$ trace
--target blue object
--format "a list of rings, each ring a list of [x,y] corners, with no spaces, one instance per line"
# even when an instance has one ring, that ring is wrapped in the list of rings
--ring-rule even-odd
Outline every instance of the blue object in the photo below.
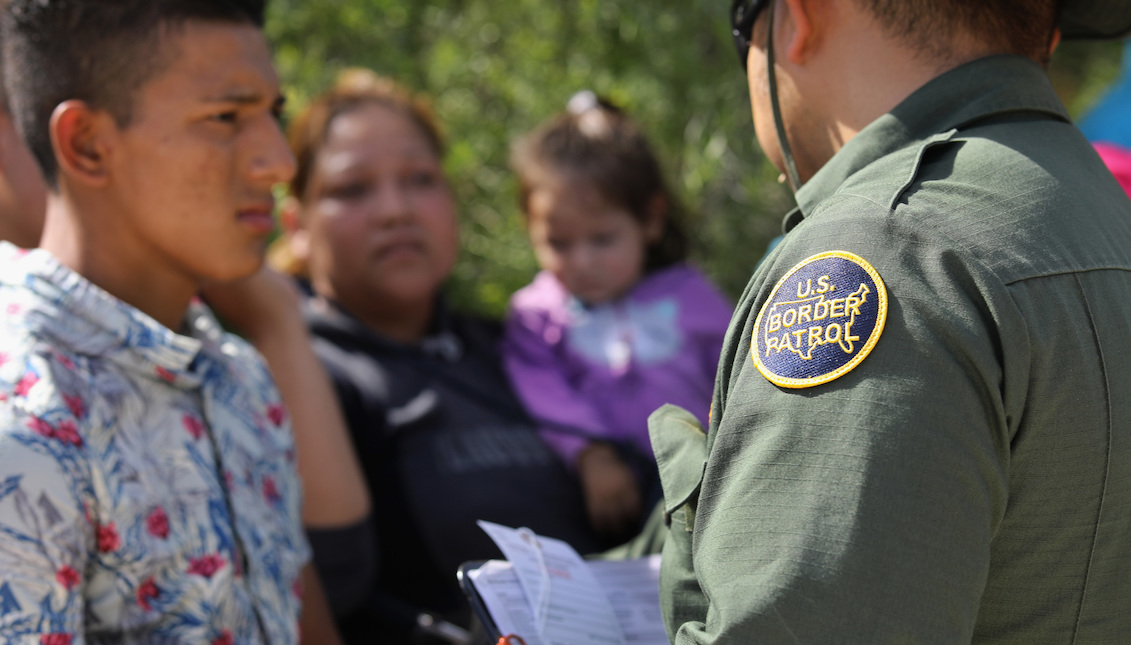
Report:
[[[881,336],[886,317],[887,299],[885,286],[875,269],[863,258],[844,251],[830,251],[809,258],[794,267],[775,287],[768,300],[764,303],[756,321],[752,341],[752,355],[755,365],[766,378],[777,385],[789,388],[811,387],[833,380],[850,371],[864,359]]]
[[[1106,93],[1079,122],[1079,127],[1091,142],[1103,141],[1116,144],[1131,149],[1131,40],[1124,49],[1121,75]]]

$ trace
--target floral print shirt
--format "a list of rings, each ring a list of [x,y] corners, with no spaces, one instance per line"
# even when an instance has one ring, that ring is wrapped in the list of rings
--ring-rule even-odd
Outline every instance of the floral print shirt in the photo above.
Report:
[[[42,250],[25,252],[0,244],[0,642],[60,645],[84,643],[294,643],[298,641],[299,575],[310,554],[300,524],[301,491],[295,470],[293,437],[279,394],[260,357],[247,344],[223,332],[203,305],[193,305],[186,320],[187,335],[177,334],[82,278]]]

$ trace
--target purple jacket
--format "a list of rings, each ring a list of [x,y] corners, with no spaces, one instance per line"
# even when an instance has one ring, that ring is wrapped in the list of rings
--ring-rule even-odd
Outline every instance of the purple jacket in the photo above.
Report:
[[[631,442],[645,455],[652,455],[647,426],[648,415],[663,404],[672,403],[694,412],[706,426],[719,356],[733,306],[699,271],[682,263],[646,275],[626,296],[614,302],[588,308],[570,294],[550,273],[540,272],[531,284],[513,294],[502,349],[504,363],[517,394],[543,429],[543,436],[568,465],[575,466],[577,454],[590,442],[580,433],[597,438]],[[571,434],[560,426],[577,429]]]

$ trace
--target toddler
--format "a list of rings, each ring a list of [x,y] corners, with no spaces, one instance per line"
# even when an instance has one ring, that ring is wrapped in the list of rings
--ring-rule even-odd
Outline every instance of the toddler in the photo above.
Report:
[[[644,503],[659,500],[658,478],[647,431],[648,414],[667,402],[695,411],[706,425],[718,358],[732,309],[722,294],[698,271],[685,263],[687,241],[676,225],[678,204],[664,182],[658,161],[642,133],[626,114],[587,91],[574,97],[568,109],[516,143],[511,160],[521,184],[521,203],[533,249],[542,272],[511,299],[503,347],[504,361],[513,385],[550,445],[581,478],[590,520],[597,531],[621,538],[636,529]]]

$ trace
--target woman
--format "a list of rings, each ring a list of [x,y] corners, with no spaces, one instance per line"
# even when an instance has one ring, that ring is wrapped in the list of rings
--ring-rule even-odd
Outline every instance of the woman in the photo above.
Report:
[[[578,483],[543,444],[507,384],[497,353],[499,325],[449,311],[440,292],[458,256],[456,207],[442,168],[443,143],[427,107],[393,83],[364,70],[351,70],[293,122],[289,137],[299,165],[286,215],[289,251],[307,268],[311,292],[307,315],[317,352],[331,374],[368,481],[376,516],[378,575],[367,602],[362,607],[337,607],[346,639],[409,634],[411,618],[420,610],[437,613],[456,622],[466,622],[466,607],[454,574],[461,562],[499,556],[489,538],[474,523],[481,518],[567,540],[583,553],[599,547],[588,530]]]

